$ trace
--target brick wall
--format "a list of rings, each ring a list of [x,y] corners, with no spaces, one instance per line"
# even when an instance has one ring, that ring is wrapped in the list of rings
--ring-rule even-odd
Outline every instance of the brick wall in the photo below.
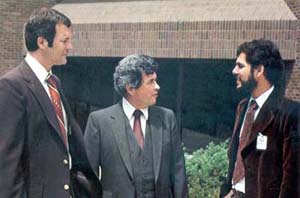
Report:
[[[31,13],[35,9],[42,6],[50,6],[55,4],[55,0],[21,0],[23,1],[17,0],[1,0],[0,3],[0,64],[1,62],[0,71],[0,76],[6,72],[17,65],[22,59],[24,55],[23,44],[23,28],[24,24]]]
[[[296,58],[295,64],[292,68],[291,77],[287,84],[286,95],[290,98],[300,101],[300,25],[299,21],[296,24],[297,33],[296,37],[297,43],[292,42],[295,36],[290,30],[295,28],[295,22],[270,22],[262,21],[250,22],[242,21],[226,22],[193,22],[138,24],[107,24],[99,25],[91,24],[74,26],[75,39],[73,56],[117,56],[121,57],[131,53],[145,53],[157,57],[208,58],[226,59],[234,58],[235,54],[235,47],[242,41],[251,39],[254,37],[264,37],[275,40],[280,37],[289,39],[283,40],[278,40],[278,44],[282,53],[284,58],[292,59]],[[0,76],[17,65],[22,59],[24,55],[23,44],[23,25],[33,9],[43,6],[51,6],[60,0],[0,0]],[[300,15],[300,0],[285,0],[289,7],[299,20]]]
[[[285,59],[295,59],[297,21],[210,21],[208,22],[199,21],[195,22],[176,22],[136,23],[74,24],[73,28],[74,32],[74,47],[71,56],[121,57],[125,56],[132,53],[144,53],[154,57],[175,58],[191,58],[214,59],[234,59],[237,46],[244,41],[256,38],[265,38],[270,39],[276,42],[280,49],[282,54]]]
[[[286,96],[290,98],[295,100],[300,101],[300,24],[299,20],[300,16],[300,1],[298,0],[285,0],[289,7],[298,19],[297,28],[297,33],[296,52],[296,59],[295,63],[292,68],[291,75],[286,88]]]

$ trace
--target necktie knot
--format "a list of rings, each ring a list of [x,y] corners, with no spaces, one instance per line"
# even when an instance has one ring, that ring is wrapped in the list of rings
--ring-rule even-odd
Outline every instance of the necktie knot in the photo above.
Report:
[[[54,88],[57,88],[57,82],[53,74],[49,74],[46,79],[46,82]]]
[[[256,110],[258,109],[258,105],[256,101],[255,100],[251,100],[250,102],[249,109],[250,111],[250,109],[255,111]]]
[[[133,115],[135,118],[139,118],[143,113],[140,111],[142,110],[136,109],[133,114]]]

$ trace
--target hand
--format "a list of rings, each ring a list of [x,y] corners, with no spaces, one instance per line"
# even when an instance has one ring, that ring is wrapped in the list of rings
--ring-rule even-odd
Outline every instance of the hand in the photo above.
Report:
[[[235,193],[234,192],[233,190],[229,190],[231,191],[223,198],[233,198]]]

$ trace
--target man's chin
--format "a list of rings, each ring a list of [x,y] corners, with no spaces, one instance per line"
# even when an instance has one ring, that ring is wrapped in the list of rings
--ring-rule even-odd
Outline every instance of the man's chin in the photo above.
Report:
[[[156,100],[152,101],[152,102],[150,106],[152,106],[156,104]]]
[[[62,61],[62,65],[68,64],[67,63],[67,59],[66,58]]]
[[[59,66],[67,64],[67,60],[63,60],[65,61],[62,61],[56,64],[55,65]]]
[[[251,94],[254,89],[254,86],[245,85],[243,86],[237,86],[236,90],[240,93],[243,94]]]

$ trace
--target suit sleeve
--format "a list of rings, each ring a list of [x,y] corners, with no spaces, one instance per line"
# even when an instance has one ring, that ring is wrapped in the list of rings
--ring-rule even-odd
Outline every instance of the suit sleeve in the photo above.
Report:
[[[281,198],[300,197],[300,119],[299,106],[293,113],[289,116],[289,120],[286,124],[284,128],[283,147],[283,175],[282,182],[280,188],[280,193],[279,197]]]
[[[173,194],[175,198],[184,198],[188,197],[187,179],[185,165],[185,161],[182,146],[181,136],[178,128],[176,119],[173,113],[172,114],[171,122],[172,124],[171,128],[172,138],[172,157],[173,169],[172,188]]]
[[[220,188],[220,193],[219,197],[222,198],[226,196],[230,191],[232,188],[232,178],[236,160],[238,147],[239,141],[239,132],[242,124],[240,120],[244,117],[244,113],[243,109],[242,104],[245,104],[245,99],[239,103],[239,104],[236,109],[235,116],[234,128],[233,131],[229,146],[228,145],[227,157],[228,155],[228,160],[227,177],[223,178],[223,182]]]
[[[23,190],[24,180],[23,174],[25,173],[22,161],[24,144],[25,128],[25,116],[24,99],[22,94],[18,93],[14,87],[10,85],[7,81],[2,79],[0,82],[0,197],[22,197]]]
[[[91,165],[94,171],[99,175],[100,155],[100,136],[96,118],[95,117],[93,113],[92,112],[89,116],[87,123],[85,132],[84,137],[85,146],[88,158]]]

